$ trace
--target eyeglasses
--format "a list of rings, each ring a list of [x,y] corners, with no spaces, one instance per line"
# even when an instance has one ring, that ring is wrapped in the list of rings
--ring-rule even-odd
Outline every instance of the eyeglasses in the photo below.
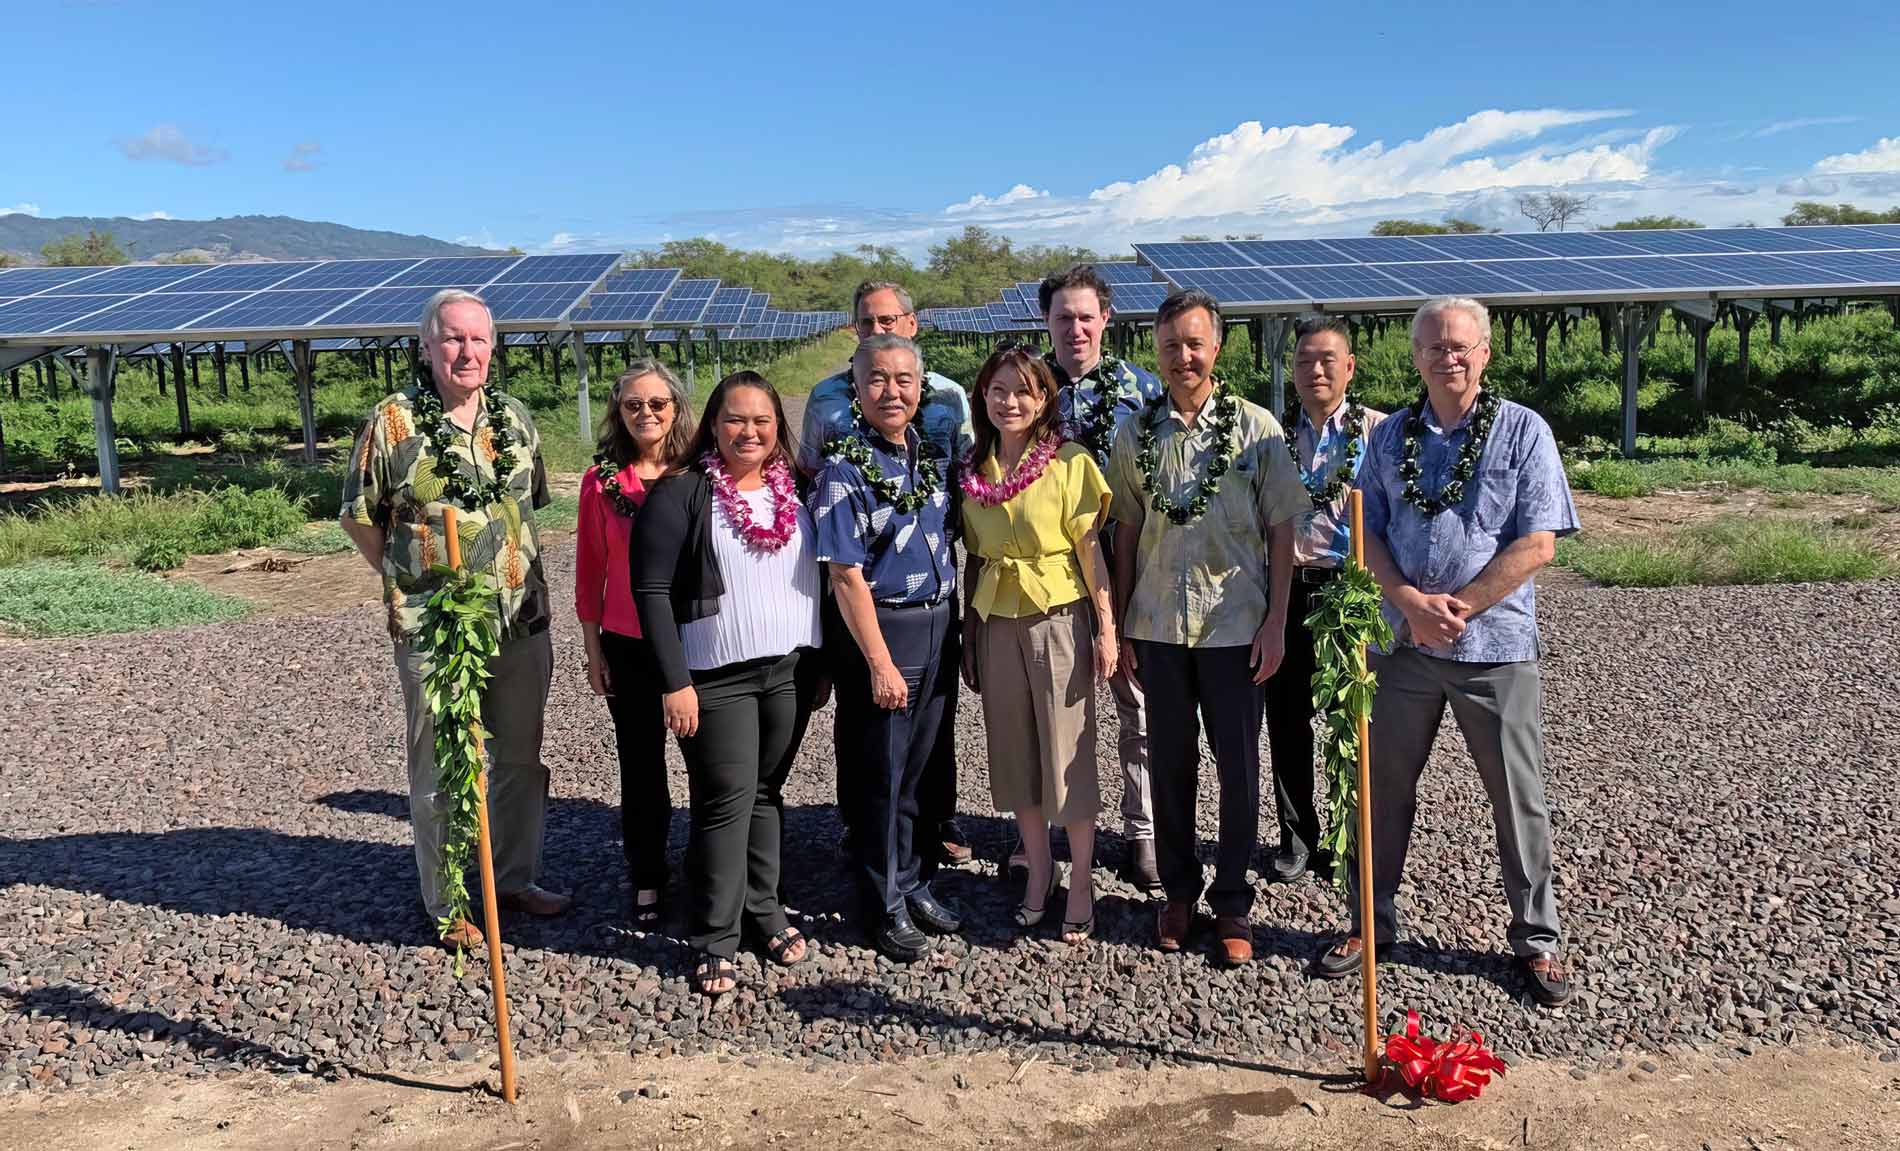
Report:
[[[859,317],[856,322],[856,328],[862,331],[873,331],[883,328],[893,328],[902,319],[913,314],[911,311],[902,313],[875,315]]]
[[[1488,345],[1481,343],[1476,345],[1454,344],[1434,344],[1427,346],[1424,350],[1429,358],[1437,360],[1450,360],[1465,361],[1478,351]]]
[[[672,397],[657,397],[649,398],[644,401],[637,397],[631,397],[619,403],[621,410],[630,414],[637,414],[643,405],[648,411],[656,416],[665,412],[673,402]]]

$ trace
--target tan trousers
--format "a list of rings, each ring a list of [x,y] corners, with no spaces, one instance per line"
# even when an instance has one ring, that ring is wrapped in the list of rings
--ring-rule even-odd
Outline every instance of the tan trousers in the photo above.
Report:
[[[1014,619],[991,615],[979,629],[977,671],[986,722],[992,799],[999,812],[1038,807],[1052,824],[1092,822],[1101,809],[1096,756],[1096,686],[1091,649],[1091,612],[1085,603],[1076,602],[1039,615]]]
[[[542,849],[549,775],[539,759],[553,663],[550,632],[545,632],[504,641],[490,668],[492,675],[482,701],[482,724],[493,736],[487,741],[490,832],[498,894],[518,892],[536,883]],[[446,812],[437,790],[433,720],[421,690],[426,656],[399,641],[395,645],[395,662],[403,693],[406,716],[409,805],[422,900],[432,921],[448,913],[438,875]]]

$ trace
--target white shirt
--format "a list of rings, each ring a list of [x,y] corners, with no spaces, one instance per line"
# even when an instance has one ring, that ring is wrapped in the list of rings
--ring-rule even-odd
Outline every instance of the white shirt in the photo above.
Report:
[[[813,524],[804,506],[798,507],[796,535],[775,553],[746,547],[715,495],[711,536],[714,554],[726,588],[716,614],[680,625],[680,635],[690,671],[706,671],[755,659],[783,657],[799,647],[821,646],[819,583],[820,570],[815,553]],[[775,512],[771,490],[765,486],[738,494],[747,502],[754,524],[770,525]]]

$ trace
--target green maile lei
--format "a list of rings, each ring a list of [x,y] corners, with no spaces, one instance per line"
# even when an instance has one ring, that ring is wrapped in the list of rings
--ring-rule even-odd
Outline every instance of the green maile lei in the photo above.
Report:
[[[1370,718],[1377,681],[1368,664],[1368,646],[1385,647],[1392,641],[1391,630],[1381,612],[1382,590],[1368,569],[1349,555],[1337,576],[1316,592],[1304,624],[1313,637],[1316,669],[1310,680],[1314,710],[1323,717],[1319,741],[1326,787],[1327,817],[1320,848],[1332,853],[1334,885],[1343,891],[1347,880],[1348,861],[1357,849],[1359,720]]]
[[[1136,466],[1141,477],[1143,491],[1149,495],[1152,509],[1177,525],[1186,525],[1204,514],[1211,498],[1218,494],[1221,478],[1231,466],[1234,455],[1234,442],[1240,407],[1239,399],[1232,395],[1226,382],[1217,380],[1208,402],[1213,408],[1214,441],[1205,474],[1194,496],[1184,504],[1178,503],[1160,492],[1156,483],[1157,453],[1157,428],[1164,415],[1164,408],[1170,401],[1165,391],[1147,403],[1141,415]]]
[[[1282,421],[1287,446],[1303,485],[1307,490],[1314,509],[1328,509],[1352,481],[1357,463],[1362,453],[1366,429],[1364,408],[1355,398],[1346,398],[1345,427],[1351,434],[1342,459],[1327,482],[1317,488],[1300,464],[1297,448],[1297,428],[1304,411],[1297,402],[1290,404]],[[1316,441],[1319,429],[1315,427]]]
[[[1114,411],[1120,402],[1121,382],[1119,378],[1122,366],[1118,358],[1103,354],[1096,373],[1111,383],[1099,382],[1094,385],[1095,402],[1084,407],[1080,401],[1082,381],[1071,381],[1072,393],[1077,401],[1072,420],[1073,435],[1069,439],[1082,445],[1105,467],[1112,450],[1115,431]]]
[[[630,497],[626,495],[617,478],[619,469],[610,456],[603,453],[594,457],[594,471],[603,495],[610,501],[612,507],[622,516],[632,520],[640,510]]]
[[[1465,485],[1475,476],[1478,461],[1486,444],[1501,403],[1493,393],[1484,391],[1479,394],[1468,428],[1467,439],[1454,464],[1450,477],[1437,496],[1426,496],[1419,482],[1422,472],[1418,459],[1425,429],[1422,414],[1430,396],[1424,395],[1406,412],[1398,474],[1405,482],[1400,496],[1428,519],[1461,502],[1465,492]]]
[[[480,479],[480,460],[474,460],[474,479],[455,460],[451,449],[463,434],[448,417],[440,395],[433,385],[419,386],[413,406],[417,428],[428,438],[432,453],[444,464],[439,477],[443,483],[442,502],[454,503],[466,510],[480,510],[501,502],[508,494],[508,478],[513,472],[516,462],[509,433],[505,402],[494,388],[484,388],[484,399],[491,446],[495,453],[492,479]]]
[[[481,700],[491,677],[490,661],[498,656],[500,646],[494,611],[496,590],[485,573],[437,565],[433,571],[442,580],[425,605],[417,638],[429,653],[423,676],[423,697],[433,719],[438,811],[443,811],[445,821],[438,865],[439,882],[448,908],[437,927],[444,936],[460,922],[473,920],[466,875],[478,837],[479,782],[484,768],[478,740],[491,738],[481,724]],[[459,946],[455,958],[457,974],[461,972],[462,954]]]
[[[900,514],[909,514],[921,509],[940,489],[942,480],[934,460],[938,453],[929,439],[919,431],[918,464],[914,486],[908,491],[903,490],[902,479],[886,476],[877,463],[873,450],[863,436],[854,431],[845,435],[832,437],[824,445],[823,454],[828,457],[845,459],[856,466],[876,495]],[[858,400],[854,396],[849,407],[854,429],[865,420]],[[921,428],[914,414],[911,427]]]

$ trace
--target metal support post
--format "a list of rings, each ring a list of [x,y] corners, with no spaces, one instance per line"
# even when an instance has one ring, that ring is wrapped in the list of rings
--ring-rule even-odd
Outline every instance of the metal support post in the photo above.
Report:
[[[92,403],[101,490],[106,494],[117,494],[121,491],[119,465],[116,447],[116,430],[112,409],[115,388],[116,348],[93,346],[86,349],[86,374],[84,388]]]
[[[313,354],[308,340],[295,340],[290,343],[292,365],[294,370],[303,434],[303,454],[306,464],[315,464],[317,460],[316,426],[314,412]]]
[[[180,436],[182,438],[191,438],[192,431],[186,382],[183,345],[174,341],[170,347],[173,382]]]
[[[1286,317],[1281,315],[1261,317],[1264,345],[1270,358],[1270,411],[1277,414],[1285,410],[1286,395],[1284,342],[1289,329]]]
[[[589,367],[587,360],[587,350],[583,333],[570,332],[567,337],[571,343],[577,374],[576,388],[580,438],[582,443],[590,442],[592,424]],[[558,381],[558,369],[559,355],[555,356],[557,367],[556,372]]]
[[[716,329],[708,329],[710,347],[713,355],[715,368],[715,379],[724,379],[723,355],[721,343]]]

